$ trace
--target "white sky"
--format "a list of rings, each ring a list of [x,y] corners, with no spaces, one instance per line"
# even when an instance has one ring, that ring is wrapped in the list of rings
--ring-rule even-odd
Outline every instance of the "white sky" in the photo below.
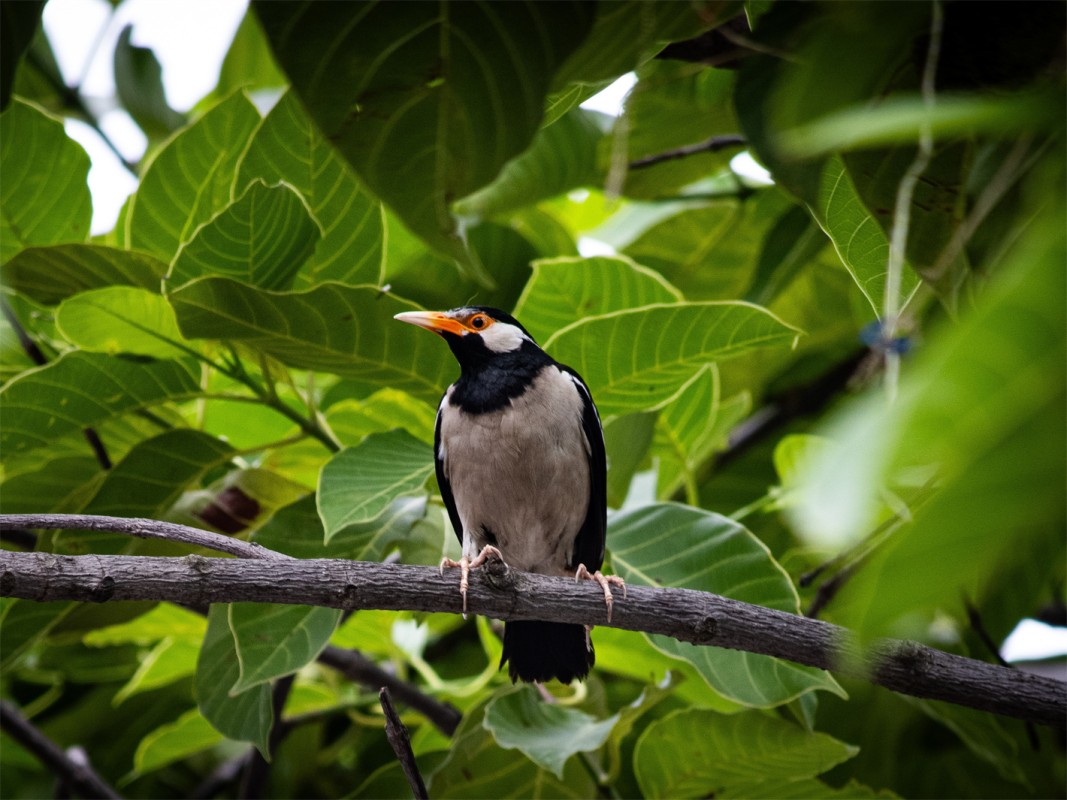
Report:
[[[186,111],[214,88],[223,59],[247,7],[249,0],[124,0],[113,13],[107,0],[49,0],[43,12],[44,25],[67,83],[73,85],[80,83],[84,94],[100,116],[101,126],[128,160],[138,161],[147,145],[142,133],[124,111],[115,108],[112,60],[115,42],[125,25],[133,24],[132,43],[153,50],[160,62],[168,101],[175,110]],[[88,178],[94,206],[92,232],[96,234],[110,231],[126,198],[138,184],[94,131],[82,122],[67,121],[66,132],[86,149],[93,164]],[[1003,655],[1007,661],[1038,659],[1067,652],[1067,631],[1026,619],[1005,643]],[[581,105],[585,108],[616,115],[636,78],[630,72]],[[755,180],[769,181],[769,175],[745,152],[731,162],[736,170]],[[596,240],[583,239],[583,254],[590,255],[601,251]]]

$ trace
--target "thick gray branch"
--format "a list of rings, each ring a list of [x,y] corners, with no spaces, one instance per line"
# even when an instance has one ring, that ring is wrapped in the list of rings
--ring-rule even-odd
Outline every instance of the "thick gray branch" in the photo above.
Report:
[[[692,590],[635,586],[630,586],[628,599],[616,599],[611,627],[662,634],[697,645],[710,645],[764,654],[860,677],[901,693],[958,704],[1045,724],[1063,726],[1067,709],[1067,683],[938,651],[913,642],[885,641],[864,659],[848,645],[848,631],[828,623]],[[219,602],[267,602],[361,609],[462,612],[456,574],[440,575],[435,568],[333,560],[242,561],[199,557],[62,556],[1,551],[0,556],[0,595],[39,601],[163,600],[200,605]],[[595,584],[509,571],[497,561],[472,574],[469,601],[470,612],[501,619],[541,619],[599,625],[607,625],[602,591]]]

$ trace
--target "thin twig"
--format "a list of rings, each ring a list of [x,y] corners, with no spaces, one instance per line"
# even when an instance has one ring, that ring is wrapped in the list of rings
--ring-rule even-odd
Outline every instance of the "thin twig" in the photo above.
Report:
[[[629,163],[629,170],[645,168],[664,162],[682,158],[706,152],[715,152],[730,147],[743,146],[748,142],[743,136],[735,134],[712,137],[706,141],[638,159]]]
[[[98,775],[86,759],[84,763],[76,762],[54,742],[23,716],[14,705],[7,701],[0,701],[0,728],[32,754],[80,795],[87,798],[110,798],[121,800],[121,795]]]
[[[1059,727],[1066,725],[1067,683],[944,652],[913,642],[885,640],[859,652],[849,631],[826,622],[689,589],[630,586],[628,599],[616,602],[608,624],[600,588],[569,580],[514,571],[495,561],[472,575],[468,599],[469,611],[504,620],[537,620],[594,625],[661,634],[699,646],[709,645],[772,656],[865,679],[903,694],[943,701]],[[0,551],[0,595],[42,602],[63,600],[88,601],[164,600],[183,603],[257,602],[387,610],[462,612],[462,600],[452,576],[443,576],[434,568],[328,559],[290,560],[279,570],[277,562],[200,557],[168,558],[142,556],[68,556]]]
[[[427,791],[412,750],[407,730],[397,714],[391,702],[387,688],[383,686],[379,692],[379,698],[385,717],[385,732],[390,745],[395,753],[416,800],[428,800]]]
[[[0,514],[0,531],[26,529],[71,530],[92,530],[129,535],[145,539],[161,539],[201,547],[247,559],[290,560],[291,557],[259,545],[219,534],[183,525],[150,519],[68,514]]]

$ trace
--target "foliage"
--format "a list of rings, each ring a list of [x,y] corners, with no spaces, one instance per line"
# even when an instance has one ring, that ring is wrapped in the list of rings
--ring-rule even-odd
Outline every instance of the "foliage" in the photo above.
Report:
[[[997,642],[1022,618],[1064,600],[1065,143],[1062,110],[1064,6],[947,3],[575,2],[565,3],[262,3],[247,14],[212,95],[186,116],[168,107],[154,55],[121,36],[115,55],[119,100],[152,141],[136,189],[113,232],[89,236],[88,157],[63,131],[61,118],[88,114],[75,93],[58,91],[48,38],[35,32],[41,4],[5,3],[0,130],[3,411],[0,510],[154,516],[216,529],[291,554],[434,564],[456,548],[430,469],[434,406],[456,369],[440,340],[391,319],[397,311],[480,302],[512,309],[550,352],[585,375],[604,418],[610,465],[609,564],[631,583],[698,588],[793,612],[814,599],[799,577],[825,562],[841,592],[819,596],[823,616],[870,637],[905,634],[975,658],[992,658],[967,620],[971,605]],[[584,687],[552,687],[558,706],[498,674],[499,626],[430,615],[253,606],[212,607],[207,618],[164,604],[78,606],[3,600],[1,688],[56,742],[84,747],[97,770],[130,797],[187,796],[224,762],[269,744],[273,723],[293,721],[272,755],[271,796],[409,796],[385,742],[376,696],[314,660],[328,643],[356,648],[465,714],[451,739],[412,710],[405,717],[432,796],[1045,796],[1063,789],[1063,746],[1042,730],[1034,752],[1022,724],[905,698],[775,659],[606,629],[596,630],[597,666]],[[738,132],[775,181],[759,186],[730,169],[731,149],[633,167],[635,160]],[[38,534],[38,551],[177,555],[175,546],[87,532]],[[26,751],[6,740],[0,758],[5,797],[50,793],[51,779]],[[636,70],[637,81],[618,120],[577,107],[616,76]],[[296,676],[283,709],[272,709],[271,682]],[[615,256],[577,256],[587,237],[614,245]],[[922,86],[932,37],[940,46],[932,85]],[[729,435],[751,413],[744,445]]]

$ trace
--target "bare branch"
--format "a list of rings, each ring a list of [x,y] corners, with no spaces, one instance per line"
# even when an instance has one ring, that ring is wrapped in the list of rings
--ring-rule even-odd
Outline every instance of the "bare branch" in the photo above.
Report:
[[[99,776],[88,762],[79,763],[72,759],[55,743],[30,722],[9,702],[0,700],[0,728],[52,770],[61,781],[69,785],[79,795],[88,798],[111,798],[121,800],[121,796]]]
[[[187,526],[150,519],[68,514],[9,514],[0,516],[0,531],[24,529],[70,529],[104,531],[128,535],[146,539],[161,539],[201,547],[246,559],[291,560],[291,557],[269,549],[257,544]]]
[[[399,761],[416,800],[428,800],[428,794],[412,750],[408,733],[396,712],[391,702],[388,689],[383,686],[379,692],[379,699],[385,715],[385,729],[387,738]]]
[[[743,136],[735,134],[712,137],[706,141],[638,159],[628,165],[630,170],[645,168],[664,162],[682,158],[706,152],[714,152],[731,147],[737,147],[744,146],[747,142]]]
[[[1063,728],[1067,706],[1067,683],[946,653],[912,642],[885,640],[864,654],[851,644],[849,631],[825,622],[693,590],[629,586],[629,600],[615,603],[611,627],[666,635],[696,645],[711,645],[773,656],[866,679],[897,692],[949,702]],[[0,551],[0,595],[39,601],[164,600],[197,605],[220,602],[266,602],[330,607],[462,613],[461,600],[454,576],[441,576],[435,568],[322,559],[285,561],[283,569],[275,562],[206,558],[194,555],[181,558],[113,556],[68,556]],[[470,611],[499,619],[542,620],[605,626],[603,595],[598,587],[514,571],[495,561],[473,576],[468,596]]]

